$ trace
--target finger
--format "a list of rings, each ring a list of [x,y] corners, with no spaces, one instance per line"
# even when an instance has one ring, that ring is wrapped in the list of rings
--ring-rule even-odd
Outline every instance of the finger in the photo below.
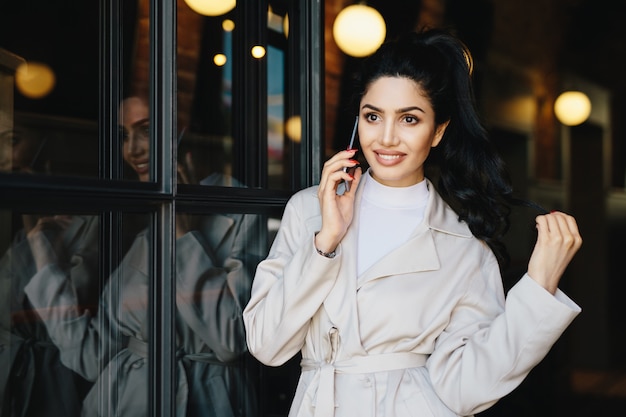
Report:
[[[197,182],[195,176],[195,166],[193,160],[192,153],[188,151],[185,155],[185,162],[187,170],[189,174],[189,178],[188,179],[191,183],[195,183]]]
[[[179,178],[179,183],[188,184],[189,182],[187,175],[183,166],[179,163],[177,166],[177,171]]]
[[[349,180],[350,184],[350,190],[343,194],[345,195],[349,195],[354,196],[358,187],[358,185],[362,176],[362,168],[358,165],[353,172],[352,178],[353,179]]]
[[[325,162],[323,169],[323,174],[325,170],[328,174],[329,173],[345,168],[351,167],[359,163],[353,159],[356,152],[356,148],[352,150],[341,151],[336,154]]]
[[[351,159],[356,152],[356,148],[352,150],[347,150],[338,152],[325,162],[323,168],[319,186],[321,192],[329,187],[336,191],[337,183],[345,178],[333,175],[333,174],[346,168],[354,166],[358,164],[358,161]],[[349,175],[348,177],[344,179],[350,179]]]

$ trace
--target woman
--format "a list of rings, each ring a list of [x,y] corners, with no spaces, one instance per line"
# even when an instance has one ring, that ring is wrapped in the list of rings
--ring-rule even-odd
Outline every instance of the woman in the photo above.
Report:
[[[466,416],[485,410],[515,388],[548,351],[581,309],[557,288],[562,273],[582,243],[574,218],[563,213],[550,213],[536,217],[538,238],[526,272],[505,299],[498,260],[505,258],[500,240],[508,225],[508,206],[515,203],[500,160],[490,147],[475,108],[471,84],[471,56],[460,40],[443,31],[434,30],[407,36],[384,45],[364,63],[358,85],[358,128],[361,150],[370,168],[364,173],[357,165],[354,148],[339,152],[325,163],[319,185],[296,193],[287,204],[280,229],[267,259],[260,263],[253,284],[251,298],[244,311],[249,351],[265,365],[279,366],[301,350],[302,371],[289,416]],[[437,162],[438,187],[425,176],[425,162]],[[357,167],[353,174],[344,170]],[[351,183],[344,191],[343,181]]]
[[[255,258],[263,250],[257,244],[259,217],[243,214],[214,215],[200,216],[179,216],[176,223],[176,312],[175,316],[176,346],[176,416],[256,416],[255,392],[245,366],[245,332],[241,315],[249,294]],[[83,404],[82,416],[148,416],[149,377],[147,361],[150,323],[148,314],[149,282],[153,275],[150,266],[152,233],[147,229],[138,234],[118,268],[107,281],[97,313],[78,311],[74,288],[56,264],[53,254],[37,261],[38,270],[25,288],[25,292],[44,322],[53,341],[59,346],[63,364],[94,383]],[[148,105],[143,99],[129,98],[123,102],[120,118],[124,131],[123,157],[134,170],[141,181],[149,181]],[[32,245],[43,247],[49,246],[46,235],[35,229],[29,236]],[[216,174],[202,182],[218,186],[227,180]]]

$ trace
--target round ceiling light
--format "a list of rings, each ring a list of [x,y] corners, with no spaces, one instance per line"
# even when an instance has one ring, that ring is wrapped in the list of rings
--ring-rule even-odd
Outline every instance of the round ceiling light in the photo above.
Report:
[[[591,103],[587,95],[579,91],[567,91],[563,93],[555,100],[554,109],[556,116],[561,123],[568,126],[573,126],[578,125],[587,120],[591,112]]]
[[[339,48],[346,54],[356,57],[363,57],[372,54],[384,41],[386,34],[386,24],[381,14],[374,8],[361,4],[356,4],[344,8],[337,16],[333,24],[333,36]]]
[[[200,14],[208,16],[217,16],[222,15],[230,11],[234,8],[236,4],[236,0],[184,0],[191,9]]]
[[[46,64],[38,62],[28,62],[20,65],[17,69],[15,75],[15,81],[18,91],[23,95],[29,98],[36,99],[43,98],[51,92],[55,85],[56,79],[54,71]]]

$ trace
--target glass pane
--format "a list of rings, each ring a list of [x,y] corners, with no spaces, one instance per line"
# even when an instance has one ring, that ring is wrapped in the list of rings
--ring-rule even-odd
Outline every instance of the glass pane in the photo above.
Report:
[[[0,7],[0,63],[8,57],[18,65],[3,66],[2,71],[7,82],[1,82],[3,103],[0,107],[0,170],[6,172],[98,176],[98,76],[99,2],[69,2],[56,0],[47,2],[34,2],[4,1]]]
[[[284,101],[285,93],[285,80],[284,75],[285,59],[285,55],[284,51],[269,44],[267,57],[268,69],[268,181],[270,188],[282,188],[282,181],[285,171],[283,164],[284,158],[284,145],[286,129],[285,122],[285,105]]]
[[[217,174],[231,175],[232,169],[232,69],[233,61],[232,46],[233,30],[235,30],[234,10],[222,5],[218,15],[205,15],[191,8],[187,2],[178,2],[177,70],[178,102],[177,106],[179,182],[211,184],[210,176]],[[220,185],[229,186],[228,182]]]
[[[121,143],[121,151],[124,162],[123,171],[123,178],[130,180],[138,180],[144,182],[150,181],[152,177],[152,173],[150,161],[150,125],[149,116],[150,110],[148,100],[143,96],[130,96],[122,100],[120,106],[119,115]]]
[[[2,225],[0,269],[0,403],[3,416],[80,416],[84,396],[92,386],[98,367],[92,363],[101,349],[90,337],[88,328],[89,318],[99,312],[99,297],[102,280],[99,267],[99,217],[92,215],[33,213],[20,213],[0,210],[0,221]]]
[[[289,29],[294,24],[289,15],[289,7],[294,3],[283,0],[269,0],[267,32],[268,43],[267,64],[267,110],[268,140],[267,144],[268,162],[267,170],[268,176],[268,186],[272,189],[293,189],[293,168],[295,163],[294,159],[301,139],[301,119],[296,105],[293,92],[298,88],[289,82],[298,79],[294,76],[290,77],[290,73],[287,65],[290,60],[288,53]],[[295,67],[295,61],[291,58],[291,72],[297,74]]]
[[[149,79],[150,57],[150,15],[150,0],[138,0],[136,1],[121,1],[122,13],[122,26],[121,30],[123,55],[122,60],[123,73],[121,74],[123,93],[123,98],[119,108],[119,116],[123,169],[122,178],[128,180],[153,181],[155,177],[150,158],[150,125],[149,121],[150,107],[150,83]]]
[[[100,173],[99,116],[103,101],[100,95],[107,85],[100,64],[100,40],[111,36],[107,30],[119,31],[121,46],[109,44],[110,51],[104,51],[105,61],[109,63],[108,53],[119,54],[119,71],[111,75],[120,84],[122,97],[136,96],[148,98],[149,84],[148,0],[120,1],[120,12],[111,28],[101,26],[100,1],[72,2],[53,0],[48,2],[1,2],[0,10],[0,172],[97,177]],[[126,164],[121,174],[122,178],[147,180],[142,172],[134,171],[150,168],[147,159],[137,147],[132,155],[128,152],[110,156],[115,160],[133,161]],[[105,145],[113,143],[113,137],[101,138]],[[117,134],[116,128],[106,130]]]
[[[247,352],[242,312],[248,300],[256,264],[266,255],[268,243],[268,223],[264,216],[253,214],[218,214],[202,215],[178,214],[176,221],[176,263],[177,267],[176,288],[176,322],[178,371],[179,389],[176,394],[179,415],[194,416],[204,415],[219,416],[260,416],[257,389],[258,366]]]

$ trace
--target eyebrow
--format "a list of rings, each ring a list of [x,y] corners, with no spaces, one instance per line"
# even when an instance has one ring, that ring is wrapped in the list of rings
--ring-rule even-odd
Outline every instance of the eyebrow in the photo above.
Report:
[[[134,128],[141,126],[149,122],[149,118],[145,118],[137,121],[132,124],[131,127]]]
[[[395,112],[398,113],[403,113],[414,110],[421,112],[425,114],[426,112],[421,108],[417,106],[408,106],[410,107],[401,108],[396,110]],[[364,108],[368,108],[375,111],[383,113],[382,109],[378,108],[377,107],[370,104],[365,104],[361,107]]]

